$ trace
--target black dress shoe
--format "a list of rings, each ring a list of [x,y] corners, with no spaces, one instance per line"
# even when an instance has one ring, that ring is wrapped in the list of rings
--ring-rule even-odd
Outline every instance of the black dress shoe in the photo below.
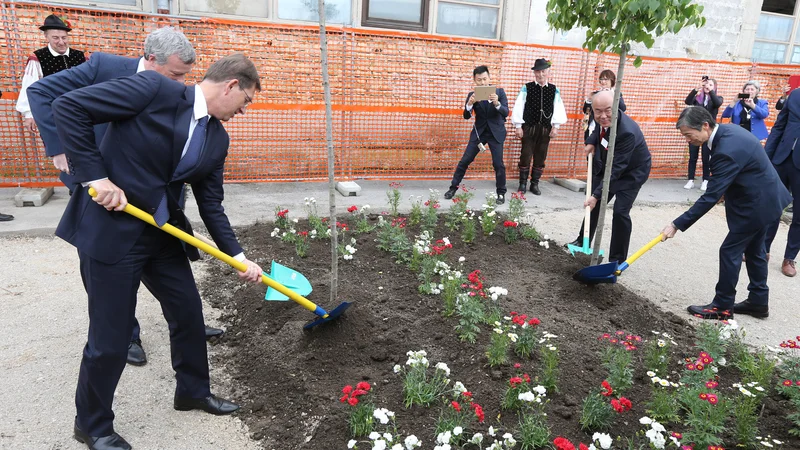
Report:
[[[686,309],[690,314],[703,319],[710,319],[719,320],[732,319],[734,316],[734,309],[721,309],[712,303],[705,305],[696,305],[690,306]]]
[[[444,197],[445,199],[449,200],[453,198],[457,191],[457,188],[452,188],[452,187],[445,192]]]
[[[90,436],[81,430],[75,424],[74,429],[74,438],[79,442],[86,444],[90,450],[131,450],[132,448],[128,442],[117,433],[113,433],[109,436],[97,437]]]
[[[760,305],[754,304],[749,302],[749,299],[739,303],[734,304],[733,309],[734,314],[742,314],[749,315],[756,318],[766,318],[769,316],[768,305]]]
[[[530,186],[530,192],[534,194],[535,195],[541,195],[541,192],[539,188],[538,182],[532,182]]]
[[[128,351],[127,356],[127,363],[136,366],[142,366],[146,364],[147,360],[145,352],[141,344],[141,340],[134,340],[129,343]]]
[[[5,214],[0,213],[0,221],[10,221],[14,220],[14,216],[13,215]]]
[[[498,194],[497,197],[496,203],[497,205],[501,205],[505,203],[505,195],[503,194]]]
[[[205,326],[205,334],[206,340],[208,340],[214,337],[218,337],[222,335],[224,332],[224,330],[207,326]]]
[[[241,407],[231,402],[217,397],[212,394],[208,397],[199,399],[187,398],[183,398],[176,395],[174,399],[174,409],[180,411],[187,411],[195,409],[199,409],[214,415],[227,415],[236,411]]]

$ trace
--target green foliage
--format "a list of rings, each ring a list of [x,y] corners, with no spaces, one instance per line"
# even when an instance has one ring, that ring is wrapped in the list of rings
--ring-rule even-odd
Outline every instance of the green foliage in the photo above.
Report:
[[[702,6],[686,0],[547,0],[547,22],[553,29],[567,31],[579,28],[586,28],[586,37],[582,47],[590,50],[622,52],[627,51],[629,43],[642,43],[648,48],[652,47],[656,38],[667,33],[676,33],[688,26],[702,27],[705,23]],[[642,62],[638,57],[634,63],[637,68]]]
[[[458,335],[459,339],[463,342],[475,343],[477,336],[480,332],[480,324],[483,322],[485,313],[483,302],[476,296],[470,296],[466,294],[459,294],[457,304],[457,309],[459,316],[459,322],[455,329]]]
[[[404,219],[399,218],[391,221],[384,221],[378,226],[377,243],[377,247],[382,250],[389,252],[395,255],[396,262],[401,263],[406,263],[410,261],[411,256],[412,244],[405,232],[405,226]]]
[[[663,423],[675,423],[679,421],[680,417],[678,413],[680,407],[677,398],[677,390],[654,385],[652,397],[646,404],[646,412],[648,416],[657,421]]]
[[[474,218],[474,212],[471,211],[467,213],[464,213],[462,223],[463,228],[461,237],[463,242],[468,244],[474,242],[477,234],[477,229]]]
[[[609,374],[607,379],[618,396],[622,396],[633,384],[633,370],[631,366],[632,359],[631,352],[619,346],[608,347],[604,350],[603,359],[603,366],[607,369]]]
[[[595,431],[607,429],[611,426],[613,415],[613,410],[608,400],[598,392],[591,392],[584,400],[580,420],[581,428],[586,431]]]

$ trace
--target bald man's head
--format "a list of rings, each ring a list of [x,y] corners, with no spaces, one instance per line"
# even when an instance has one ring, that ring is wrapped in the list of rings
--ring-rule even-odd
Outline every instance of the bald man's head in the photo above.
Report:
[[[592,101],[592,106],[594,113],[595,121],[603,127],[611,127],[611,115],[614,97],[613,91],[608,90],[604,90],[594,94]]]

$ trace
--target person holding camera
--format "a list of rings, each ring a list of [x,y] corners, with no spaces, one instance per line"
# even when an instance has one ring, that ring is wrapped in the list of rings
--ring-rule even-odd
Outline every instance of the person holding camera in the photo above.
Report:
[[[463,114],[465,120],[471,119],[474,111],[475,120],[468,144],[455,170],[450,187],[443,197],[448,200],[453,198],[469,166],[481,150],[485,149],[487,144],[491,153],[493,167],[495,171],[496,181],[497,205],[505,203],[506,185],[506,176],[503,158],[503,147],[506,136],[505,122],[509,112],[508,107],[507,96],[502,88],[496,88],[495,93],[489,95],[488,100],[477,101],[474,90],[468,94],[465,103]],[[476,86],[492,86],[488,66],[482,65],[473,69],[473,80]]]
[[[592,134],[597,125],[597,124],[594,118],[594,112],[592,106],[592,98],[599,92],[605,90],[611,90],[615,87],[616,77],[614,72],[610,70],[603,70],[599,75],[599,84],[600,88],[592,93],[589,98],[585,100],[584,104],[582,109],[585,115],[584,118],[584,142]],[[627,109],[621,92],[620,94],[619,103],[619,110],[624,112]]]
[[[750,132],[760,140],[765,140],[768,136],[768,132],[764,121],[769,115],[768,101],[757,98],[761,88],[759,81],[751,80],[746,83],[743,88],[742,93],[738,95],[738,100],[726,107],[722,114],[722,118],[731,118],[731,122],[740,126]]]
[[[689,106],[700,106],[704,108],[716,119],[719,109],[723,102],[723,97],[717,95],[717,81],[706,75],[702,77],[702,84],[697,88],[692,90],[685,100],[685,104]],[[700,189],[702,191],[706,191],[710,174],[710,155],[706,147],[701,148],[695,145],[689,144],[689,154],[687,183],[683,187],[691,190],[694,186],[698,153],[701,153],[703,178]]]

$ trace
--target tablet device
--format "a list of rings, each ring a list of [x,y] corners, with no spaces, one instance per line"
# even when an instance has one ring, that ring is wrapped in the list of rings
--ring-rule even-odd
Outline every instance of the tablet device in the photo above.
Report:
[[[476,86],[474,94],[477,101],[489,100],[489,95],[496,93],[496,87],[492,86]]]

